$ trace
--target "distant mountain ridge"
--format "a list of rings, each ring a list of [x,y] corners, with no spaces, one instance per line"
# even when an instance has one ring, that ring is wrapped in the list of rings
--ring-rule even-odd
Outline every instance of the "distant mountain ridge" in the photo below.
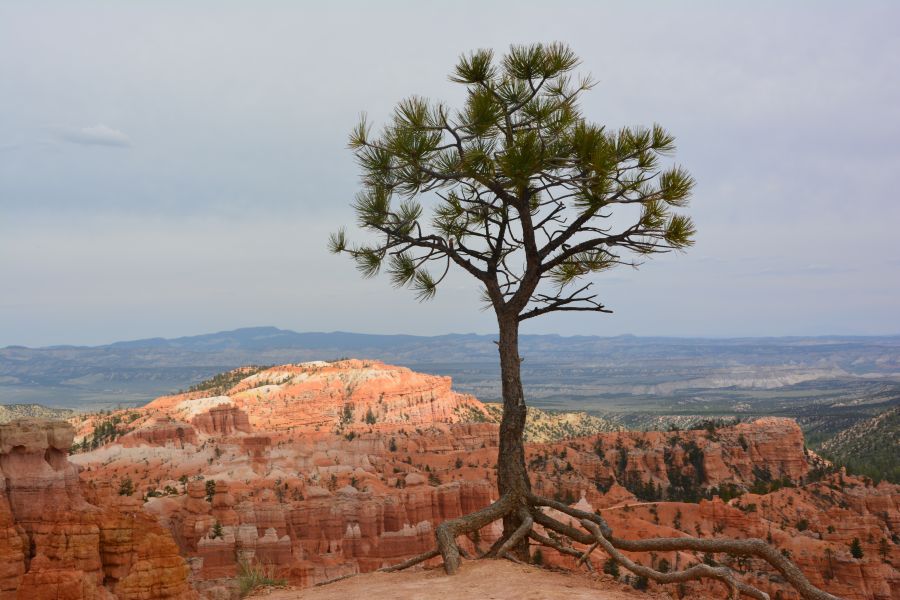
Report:
[[[71,350],[129,348],[177,348],[195,351],[217,349],[302,348],[307,349],[401,347],[412,344],[446,341],[489,341],[496,338],[495,334],[454,333],[431,336],[404,334],[370,334],[339,331],[327,332],[297,332],[272,326],[241,328],[212,333],[170,338],[155,337],[121,341],[100,345],[54,345],[34,348],[21,345],[13,345],[0,348],[0,352],[10,350]],[[521,334],[520,339],[523,343],[543,341],[568,341],[580,344],[587,342],[614,345],[628,345],[632,343],[654,343],[666,346],[677,346],[685,344],[708,346],[729,346],[753,344],[771,346],[799,346],[867,343],[879,343],[900,349],[900,335],[868,336],[839,335],[719,338],[697,337],[639,336],[628,334],[613,336],[538,334]]]
[[[111,405],[143,403],[159,395],[186,388],[217,373],[248,364],[282,364],[344,357],[377,359],[430,373],[453,376],[455,387],[489,402],[499,397],[497,353],[493,334],[452,334],[433,336],[363,334],[344,332],[297,332],[271,327],[254,327],[193,336],[139,339],[98,346],[7,347],[0,349],[0,403],[39,403],[54,406],[98,408]],[[818,380],[890,379],[900,381],[900,336],[867,337],[845,336],[716,339],[619,336],[615,337],[542,335],[521,335],[521,353],[525,361],[524,382],[528,396],[547,408],[576,408],[556,405],[572,398],[614,398],[637,395],[669,397],[695,390],[718,389],[776,389]]]

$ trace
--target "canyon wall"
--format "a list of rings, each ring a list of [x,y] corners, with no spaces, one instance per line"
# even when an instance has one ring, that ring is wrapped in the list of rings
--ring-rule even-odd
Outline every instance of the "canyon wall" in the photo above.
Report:
[[[68,423],[32,419],[0,424],[0,600],[48,599],[189,600],[197,596],[187,582],[188,568],[171,536],[154,518],[143,511],[137,499],[124,498],[122,502],[95,504],[86,501],[76,467],[66,459],[73,440],[73,429]]]
[[[477,399],[453,392],[448,378],[423,375],[370,360],[279,366],[238,379],[232,386],[161,398],[143,408],[125,412],[114,424],[116,433],[90,451],[73,455],[92,503],[103,506],[134,502],[169,531],[181,554],[190,561],[195,588],[218,598],[232,594],[241,563],[259,564],[297,585],[306,586],[396,563],[433,546],[433,530],[441,521],[475,510],[496,499],[497,427]],[[829,469],[819,458],[805,450],[801,430],[792,420],[769,418],[733,426],[670,432],[610,432],[553,443],[527,444],[526,453],[534,489],[540,494],[602,512],[620,536],[680,535],[762,537],[789,554],[816,584],[851,600],[889,600],[899,591],[900,486],[876,485]],[[786,600],[796,597],[766,565],[751,561],[734,565],[750,579]],[[499,522],[462,541],[469,550],[485,549],[499,536]],[[84,442],[117,414],[73,419]],[[663,553],[634,558],[681,567],[708,557]],[[573,568],[570,559],[543,547],[543,561]],[[721,590],[712,585],[687,588],[694,597],[721,596]],[[118,496],[122,481],[134,482],[133,496]],[[858,538],[864,557],[852,557],[849,545]],[[597,551],[591,559],[596,570],[602,569],[605,558]],[[0,537],[5,523],[0,505]]]

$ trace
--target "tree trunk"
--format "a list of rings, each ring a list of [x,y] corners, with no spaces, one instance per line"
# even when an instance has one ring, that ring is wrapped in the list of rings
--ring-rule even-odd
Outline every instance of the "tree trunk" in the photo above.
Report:
[[[501,370],[503,405],[498,456],[498,486],[501,497],[510,493],[515,499],[515,503],[525,505],[530,488],[525,462],[523,437],[526,418],[526,408],[522,386],[520,366],[521,360],[518,350],[518,317],[498,314],[499,334],[499,349]],[[503,518],[504,538],[511,536],[521,526],[523,519],[520,511],[514,509]],[[526,536],[509,551],[517,558],[528,561],[528,540]]]

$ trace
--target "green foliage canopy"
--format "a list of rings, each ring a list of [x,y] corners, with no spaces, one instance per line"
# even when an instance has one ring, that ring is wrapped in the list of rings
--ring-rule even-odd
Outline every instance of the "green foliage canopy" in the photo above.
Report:
[[[459,110],[415,96],[399,102],[389,123],[376,136],[364,114],[348,141],[362,171],[362,187],[353,204],[359,227],[369,234],[364,242],[351,245],[344,228],[330,236],[330,250],[349,253],[364,276],[371,277],[385,269],[395,286],[412,288],[420,299],[431,299],[453,264],[480,280],[486,300],[499,312],[514,314],[519,321],[554,311],[583,310],[607,312],[582,279],[619,265],[638,266],[647,255],[686,248],[691,244],[695,229],[690,219],[675,210],[687,206],[694,182],[688,172],[678,165],[662,166],[662,159],[675,151],[674,137],[659,125],[611,130],[583,118],[578,98],[595,85],[590,78],[572,75],[580,60],[566,44],[514,46],[498,60],[490,50],[479,50],[461,57],[450,79],[466,88],[466,101]]]

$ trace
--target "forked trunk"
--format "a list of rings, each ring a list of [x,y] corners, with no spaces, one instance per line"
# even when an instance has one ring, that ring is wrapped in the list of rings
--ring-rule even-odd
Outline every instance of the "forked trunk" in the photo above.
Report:
[[[501,370],[503,405],[498,456],[498,483],[500,495],[511,494],[517,498],[516,503],[524,506],[530,487],[524,456],[524,430],[526,419],[526,408],[522,386],[520,365],[521,361],[518,350],[518,318],[498,315],[499,331],[499,349]],[[519,511],[513,510],[503,518],[504,537],[511,536],[523,521]],[[528,560],[528,542],[527,538],[516,545],[511,551],[520,560]]]

